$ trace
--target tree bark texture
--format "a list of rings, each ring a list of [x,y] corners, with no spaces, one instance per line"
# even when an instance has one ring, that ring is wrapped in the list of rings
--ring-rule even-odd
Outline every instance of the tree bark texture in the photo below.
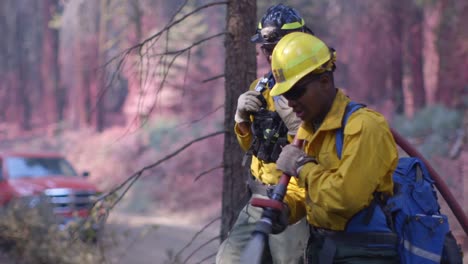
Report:
[[[58,0],[43,0],[42,12],[43,14],[43,48],[42,52],[43,56],[41,70],[42,81],[44,86],[44,102],[43,106],[44,116],[46,123],[53,123],[61,121],[63,117],[63,110],[60,106],[59,89],[60,72],[58,63],[59,49],[59,34],[58,29],[50,27],[49,23],[53,17],[58,8]]]
[[[41,21],[44,17],[35,15],[40,8],[40,3],[21,0],[16,2],[18,11],[16,18],[16,27],[15,38],[17,50],[14,54],[17,58],[17,62],[18,86],[16,102],[18,103],[19,113],[21,113],[19,118],[21,128],[25,130],[30,130],[32,126],[33,111],[39,110],[38,104],[41,100],[43,95],[43,87],[40,72],[42,57],[42,25]]]
[[[413,3],[406,8],[408,13],[406,17],[407,19],[405,24],[407,28],[405,31],[406,33],[407,49],[406,54],[408,59],[407,62],[409,68],[411,83],[409,89],[411,91],[413,100],[412,104],[413,112],[417,111],[425,106],[425,91],[423,73],[423,15],[422,8]]]
[[[437,92],[435,96],[439,102],[449,107],[455,107],[461,109],[466,108],[466,99],[468,95],[468,75],[467,71],[468,65],[468,50],[467,46],[468,32],[466,28],[468,21],[468,4],[466,1],[444,0],[442,3],[442,22],[438,31],[439,40],[437,44],[438,53],[440,57],[440,63]]]
[[[392,92],[392,98],[395,104],[395,112],[399,114],[404,114],[404,109],[405,101],[404,103],[403,84],[403,57],[402,38],[403,30],[402,15],[402,11],[405,5],[400,1],[395,1],[390,4],[391,10],[391,40],[391,50],[390,79],[390,88]]]
[[[225,41],[226,54],[225,69],[225,117],[224,127],[226,131],[223,156],[224,166],[222,208],[221,239],[223,240],[237,218],[238,213],[242,206],[242,201],[246,194],[246,183],[245,168],[242,167],[241,163],[243,155],[241,151],[233,130],[234,124],[234,119],[237,103],[237,99],[241,93],[247,91],[250,84],[256,77],[256,61],[255,46],[249,41],[251,36],[254,32],[256,25],[256,0],[230,0],[228,4],[226,17],[227,21],[227,33]]]

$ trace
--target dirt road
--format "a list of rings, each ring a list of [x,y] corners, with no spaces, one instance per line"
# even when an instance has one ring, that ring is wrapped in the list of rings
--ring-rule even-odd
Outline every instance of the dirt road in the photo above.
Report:
[[[124,238],[116,247],[108,251],[108,262],[114,264],[176,264],[215,263],[214,255],[220,242],[218,238],[220,221],[216,220],[207,228],[201,232],[201,230],[210,220],[200,221],[200,216],[205,214],[201,212],[198,213],[160,216],[142,216],[123,214],[114,214],[109,220],[109,230],[116,232],[117,237]],[[468,263],[467,255],[468,251],[466,236],[458,232],[457,239],[459,243],[464,244],[464,263]],[[182,251],[177,259],[173,257],[186,246],[189,246]],[[191,244],[189,244],[194,237],[200,231]],[[212,217],[209,219],[214,219],[217,217]]]
[[[114,264],[143,264],[214,263],[214,255],[219,244],[219,227],[220,221],[213,217],[213,223],[204,229],[204,226],[208,224],[210,220],[202,222],[196,219],[196,215],[189,215],[143,216],[123,214],[112,214],[109,220],[106,230],[106,234],[116,238],[117,244],[106,250],[107,262]]]

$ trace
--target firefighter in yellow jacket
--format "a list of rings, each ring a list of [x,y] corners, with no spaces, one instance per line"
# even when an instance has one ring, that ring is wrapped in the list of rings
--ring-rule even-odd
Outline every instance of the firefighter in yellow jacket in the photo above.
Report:
[[[234,129],[241,148],[251,157],[251,161],[248,179],[248,184],[253,197],[261,197],[266,198],[283,173],[276,168],[275,161],[278,157],[282,147],[288,143],[296,132],[301,122],[287,105],[287,101],[282,96],[270,97],[270,91],[275,82],[271,72],[253,82],[249,90],[239,97],[235,119],[236,124]],[[293,8],[280,4],[269,8],[258,25],[257,33],[251,38],[252,42],[261,44],[261,49],[266,58],[270,62],[272,50],[280,38],[289,33],[297,31],[312,33],[305,25],[304,21]],[[226,240],[220,246],[216,259],[217,264],[239,263],[241,254],[251,238],[257,222],[261,217],[263,209],[247,204],[240,213]],[[297,224],[289,226],[283,233],[269,236],[269,251],[262,263],[273,263],[277,264],[298,263],[302,257],[308,236],[308,228],[305,218]],[[287,199],[296,200],[304,199],[305,191],[297,186],[297,182],[293,179],[288,188]]]
[[[297,133],[297,138],[305,141],[303,149],[290,145],[284,147],[277,161],[277,168],[290,175],[296,175],[300,186],[306,189],[306,200],[285,200],[290,209],[290,222],[296,221],[306,214],[311,232],[306,251],[306,263],[399,263],[396,247],[397,238],[388,226],[385,215],[378,202],[393,192],[392,174],[397,164],[398,157],[396,145],[385,118],[375,111],[364,107],[350,114],[344,127],[343,119],[346,114],[350,100],[342,91],[336,88],[333,79],[333,72],[335,68],[336,52],[315,36],[302,33],[291,33],[281,39],[273,51],[271,64],[276,83],[270,94],[272,96],[284,95],[294,112],[303,122]],[[337,133],[343,130],[343,143],[337,143]],[[306,210],[298,208],[305,205]]]

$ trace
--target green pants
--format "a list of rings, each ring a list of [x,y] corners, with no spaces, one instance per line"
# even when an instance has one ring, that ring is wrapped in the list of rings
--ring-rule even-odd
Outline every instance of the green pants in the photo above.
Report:
[[[240,263],[240,258],[245,247],[249,241],[257,223],[261,216],[263,209],[251,206],[249,202],[241,211],[232,229],[226,238],[219,247],[216,259],[216,264],[235,264]],[[297,264],[302,257],[307,241],[309,235],[308,222],[304,219],[297,223],[288,227],[285,231],[279,234],[269,236],[269,250],[274,264]],[[252,195],[255,197],[268,198],[260,195]]]

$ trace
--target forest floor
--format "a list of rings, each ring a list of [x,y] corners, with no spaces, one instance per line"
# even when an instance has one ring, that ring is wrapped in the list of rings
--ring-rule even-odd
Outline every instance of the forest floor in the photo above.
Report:
[[[116,236],[122,238],[113,248],[106,250],[107,263],[112,264],[176,264],[215,263],[215,255],[220,242],[218,237],[220,225],[220,221],[216,220],[220,213],[220,206],[214,205],[195,212],[186,211],[177,213],[146,215],[129,214],[124,212],[116,212],[111,215],[108,224],[107,231],[114,232]],[[458,242],[462,244],[465,258],[463,263],[468,264],[468,238],[460,228],[456,227],[453,230]],[[205,228],[210,222],[214,223]],[[173,257],[179,253],[179,257]]]
[[[104,264],[189,264],[201,263],[210,264],[215,263],[215,255],[220,242],[218,237],[220,228],[220,204],[213,204],[201,210],[178,212],[158,212],[142,214],[131,213],[120,210],[113,211],[108,220],[105,231],[104,251],[106,258]],[[463,243],[464,255],[468,256],[468,237],[458,228],[455,232],[459,243]],[[16,264],[3,255],[0,255],[0,264]],[[464,263],[468,264],[468,260],[465,256]]]
[[[139,214],[126,212],[116,208],[109,217],[103,233],[103,239],[98,243],[105,257],[101,264],[174,264],[215,263],[215,255],[219,245],[220,217],[220,203],[210,205],[201,210],[180,212],[159,212],[151,214]],[[0,264],[19,264],[7,255],[0,251]]]
[[[149,216],[150,215],[132,215],[124,213],[115,213],[109,220],[108,230],[125,235],[125,240],[106,252],[107,260],[109,264],[176,264],[215,263],[215,255],[220,242],[218,238],[220,225],[220,220],[215,221],[207,229],[202,228],[212,220],[216,219],[220,212],[220,208],[212,207],[202,211]],[[464,234],[462,230],[457,228],[454,232],[459,243],[462,244],[465,258],[463,263],[468,264],[468,237]],[[179,258],[173,258],[177,253],[181,253]]]
[[[106,233],[117,238],[117,243],[110,248],[106,248],[106,261],[110,264],[153,264],[206,263],[214,263],[216,252],[220,242],[219,240],[220,222],[220,204],[216,204],[195,212],[163,213],[165,214],[143,215],[131,214],[123,212],[115,212],[110,215],[106,229]]]

